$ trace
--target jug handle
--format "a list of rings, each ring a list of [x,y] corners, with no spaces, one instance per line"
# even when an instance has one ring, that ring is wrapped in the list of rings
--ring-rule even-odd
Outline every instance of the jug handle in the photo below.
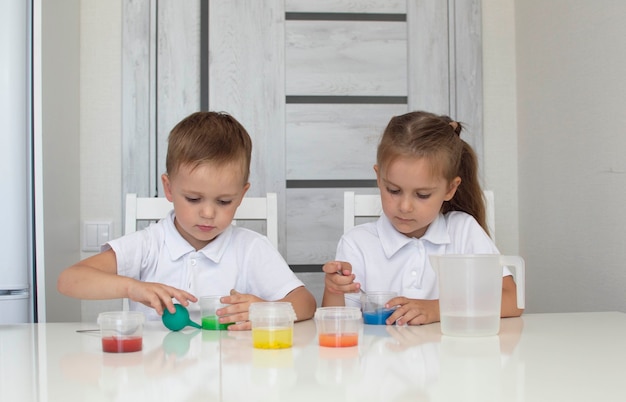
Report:
[[[500,261],[502,266],[513,267],[515,272],[515,276],[514,277],[516,285],[517,291],[517,306],[520,310],[525,308],[525,262],[521,257],[517,256],[501,256]]]

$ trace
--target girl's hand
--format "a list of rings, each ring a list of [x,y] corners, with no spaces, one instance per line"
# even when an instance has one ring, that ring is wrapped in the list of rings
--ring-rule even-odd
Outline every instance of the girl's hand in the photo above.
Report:
[[[134,279],[129,286],[127,291],[129,299],[143,304],[154,309],[159,315],[163,314],[164,308],[167,308],[171,313],[175,313],[173,298],[175,299],[182,305],[186,307],[191,302],[197,302],[197,298],[193,295],[185,291],[159,283],[138,281]]]
[[[325,264],[322,269],[325,274],[325,290],[334,294],[355,293],[359,292],[361,284],[354,282],[355,276],[352,272],[352,268],[351,263],[339,261],[332,261]]]
[[[229,306],[216,310],[216,314],[219,318],[219,323],[236,323],[229,326],[228,330],[251,330],[251,324],[249,320],[249,308],[252,303],[260,302],[264,302],[265,300],[250,294],[242,294],[233,289],[232,289],[229,296],[225,296],[221,298],[221,302],[225,304],[231,304]]]
[[[439,300],[431,300],[411,299],[404,297],[396,297],[388,301],[386,305],[387,308],[391,308],[394,306],[399,306],[394,312],[386,321],[389,326],[395,322],[398,325],[419,325],[432,323],[440,321]]]

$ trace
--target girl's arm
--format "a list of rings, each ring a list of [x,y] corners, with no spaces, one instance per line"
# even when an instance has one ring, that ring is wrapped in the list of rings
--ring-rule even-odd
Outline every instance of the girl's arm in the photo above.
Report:
[[[393,324],[397,319],[397,324],[402,325],[406,324],[413,325],[421,325],[440,321],[439,300],[429,300],[409,299],[405,297],[398,297],[391,300],[389,304],[401,306],[387,319],[387,324]],[[501,317],[516,317],[522,315],[523,309],[517,309],[517,299],[516,286],[512,276],[511,275],[503,277],[501,312]]]
[[[325,274],[325,285],[323,294],[322,305],[323,307],[334,306],[345,306],[344,293],[359,293],[360,284],[354,282],[355,277],[352,273],[352,266],[350,263],[342,261],[332,261],[325,264],[322,269]]]
[[[503,277],[502,295],[501,310],[501,317],[517,317],[521,315],[524,310],[517,308],[517,294],[516,285],[512,276],[510,275]]]

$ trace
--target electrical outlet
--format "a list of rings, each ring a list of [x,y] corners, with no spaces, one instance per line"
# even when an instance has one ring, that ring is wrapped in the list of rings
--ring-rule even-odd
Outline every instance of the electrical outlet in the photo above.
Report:
[[[99,252],[101,246],[110,240],[112,235],[112,227],[113,223],[110,221],[102,221],[98,222],[90,221],[85,221],[83,224],[83,234],[82,251],[89,252]]]

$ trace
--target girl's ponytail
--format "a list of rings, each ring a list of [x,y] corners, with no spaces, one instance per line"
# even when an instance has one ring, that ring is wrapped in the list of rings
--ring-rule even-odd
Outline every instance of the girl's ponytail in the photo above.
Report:
[[[442,213],[446,213],[453,210],[465,212],[473,216],[488,235],[489,231],[486,222],[486,213],[484,196],[478,178],[478,164],[477,157],[474,151],[468,143],[460,139],[463,143],[463,147],[459,166],[458,175],[461,179],[461,183],[458,187],[454,196],[450,201],[444,203],[442,207]]]

